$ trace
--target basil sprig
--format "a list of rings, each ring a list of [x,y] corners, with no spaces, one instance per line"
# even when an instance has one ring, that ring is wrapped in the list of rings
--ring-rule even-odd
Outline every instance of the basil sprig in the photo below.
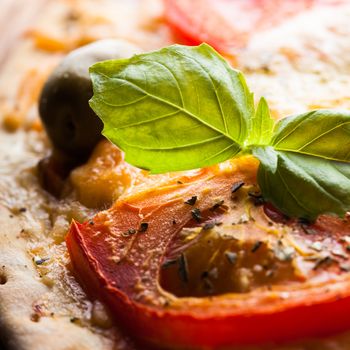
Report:
[[[314,219],[319,215],[325,213],[343,216],[350,206],[350,112],[342,111],[319,110],[285,118],[276,123],[271,117],[266,100],[262,98],[255,110],[253,95],[249,90],[242,73],[233,69],[216,51],[206,44],[195,47],[175,45],[153,52],[134,56],[129,59],[104,61],[94,65],[89,69],[95,93],[89,104],[104,123],[103,134],[125,152],[127,162],[155,173],[192,169],[212,165],[243,154],[251,153],[260,160],[258,182],[264,197],[289,216]]]

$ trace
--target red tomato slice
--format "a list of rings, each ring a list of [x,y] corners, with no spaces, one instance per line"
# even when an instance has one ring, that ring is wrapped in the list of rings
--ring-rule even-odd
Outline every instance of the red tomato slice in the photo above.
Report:
[[[231,54],[235,49],[245,46],[251,36],[255,33],[275,26],[294,16],[320,2],[324,3],[325,1],[315,0],[297,0],[293,1],[285,0],[164,0],[165,10],[165,17],[168,23],[180,37],[184,38],[188,43],[196,45],[202,42],[206,42],[224,54]],[[326,1],[328,3],[334,3],[334,1]]]
[[[163,288],[160,282],[160,272],[168,249],[176,235],[193,221],[212,214],[213,203],[228,203],[232,202],[232,185],[244,181],[246,185],[255,183],[257,162],[249,158],[234,160],[230,169],[220,165],[194,172],[190,175],[172,179],[158,187],[148,188],[117,201],[111,209],[99,213],[92,221],[81,224],[73,222],[67,237],[67,245],[71,258],[73,269],[90,294],[103,300],[109,307],[119,324],[141,341],[165,348],[211,348],[271,342],[283,342],[304,337],[323,336],[350,328],[350,275],[336,264],[327,266],[327,271],[319,262],[311,272],[321,278],[311,281],[285,282],[274,288],[258,288],[246,293],[230,293],[201,297],[188,296],[178,297]],[[313,238],[330,237],[335,241],[350,234],[350,225],[345,221],[333,218],[323,218],[308,232],[298,234]],[[261,221],[267,220],[261,207],[255,207]],[[245,234],[253,235],[252,227],[247,225]],[[195,195],[199,196],[194,203],[185,203]],[[301,227],[294,223],[296,231]],[[260,221],[254,229],[259,230]],[[253,254],[255,247],[247,252]]]

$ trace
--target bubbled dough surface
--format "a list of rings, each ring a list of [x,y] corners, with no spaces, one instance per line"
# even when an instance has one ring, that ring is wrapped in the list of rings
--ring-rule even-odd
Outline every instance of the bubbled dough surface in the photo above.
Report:
[[[68,261],[66,248],[63,239],[71,218],[75,217],[82,221],[95,214],[81,206],[72,198],[59,203],[43,191],[37,183],[36,172],[36,163],[48,153],[49,146],[45,136],[34,132],[19,131],[11,134],[0,128],[0,339],[9,340],[10,349],[21,350],[47,350],[134,349],[133,345],[126,339],[116,327],[109,327],[108,322],[101,327],[95,325],[102,319],[94,320],[98,316],[94,311],[95,303],[90,302],[67,268]],[[18,40],[6,62],[0,68],[0,124],[5,112],[4,103],[15,103],[16,93],[22,78],[29,69],[44,65],[49,61],[58,61],[63,54],[49,54],[35,49],[30,39],[23,38]],[[88,1],[75,1],[77,9],[86,8],[92,17],[102,12],[109,13],[118,23],[118,16],[124,18],[112,33],[119,37],[125,37],[135,30],[139,19],[136,15],[129,25],[125,25],[124,17],[137,12],[135,8],[139,4],[144,7],[148,1],[133,1],[129,3],[122,1]],[[39,29],[51,31],[53,26],[60,34],[61,21],[70,5],[69,1],[61,0],[46,4],[44,13],[35,24]],[[37,267],[33,261],[33,256],[50,257],[48,262]],[[150,40],[157,41],[152,35],[148,35]],[[138,37],[130,40],[137,44]],[[20,208],[26,208],[26,212],[21,212]],[[142,36],[148,36],[146,31]]]

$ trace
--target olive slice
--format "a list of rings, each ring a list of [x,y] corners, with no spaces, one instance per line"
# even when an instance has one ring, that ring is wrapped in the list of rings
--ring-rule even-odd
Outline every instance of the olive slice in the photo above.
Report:
[[[61,63],[53,72],[46,82],[42,91],[39,103],[39,113],[47,133],[52,143],[54,149],[70,159],[74,159],[76,164],[83,163],[87,158],[96,144],[101,138],[102,124],[101,120],[97,117],[90,107],[88,103],[93,94],[91,81],[89,75],[89,67],[95,63],[103,60],[129,57],[141,50],[126,41],[110,39],[106,39],[84,46],[73,51],[65,57]]]

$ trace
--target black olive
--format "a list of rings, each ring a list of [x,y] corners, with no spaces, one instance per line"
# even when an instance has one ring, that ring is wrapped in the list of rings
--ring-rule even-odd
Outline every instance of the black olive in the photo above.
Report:
[[[97,142],[101,139],[102,123],[87,103],[93,94],[91,81],[89,75],[89,67],[94,63],[108,59],[129,57],[140,51],[137,47],[125,41],[109,39],[95,42],[75,50],[65,57],[61,63],[54,71],[48,79],[41,93],[39,104],[39,113],[47,133],[52,143],[53,149],[50,155],[39,162],[38,167],[38,173],[39,181],[46,190],[55,196],[59,197],[64,187],[66,178],[74,167],[86,161]]]
[[[127,42],[119,40],[108,39],[95,42],[75,50],[65,57],[59,66],[56,68],[47,81],[41,93],[39,104],[39,113],[47,133],[52,143],[54,149],[68,159],[70,164],[75,164],[83,163],[87,159],[97,142],[101,139],[102,123],[89,106],[88,101],[93,96],[92,86],[88,71],[90,66],[97,62],[109,59],[129,57],[138,52],[138,48]]]

